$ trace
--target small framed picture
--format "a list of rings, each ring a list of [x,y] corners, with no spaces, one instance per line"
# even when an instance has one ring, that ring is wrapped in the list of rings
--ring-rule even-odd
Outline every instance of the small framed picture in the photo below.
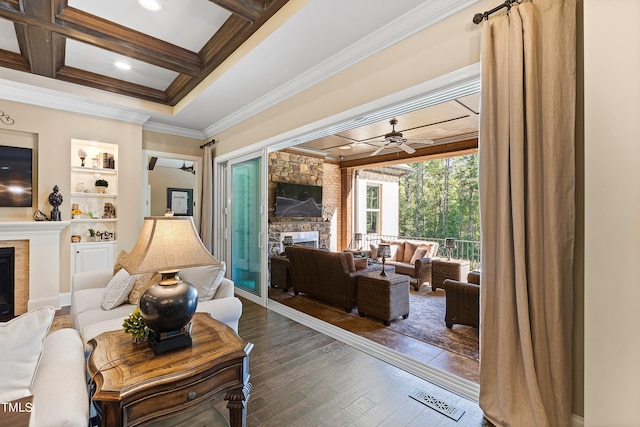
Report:
[[[193,189],[171,188],[167,188],[167,207],[172,211],[174,216],[193,216]]]

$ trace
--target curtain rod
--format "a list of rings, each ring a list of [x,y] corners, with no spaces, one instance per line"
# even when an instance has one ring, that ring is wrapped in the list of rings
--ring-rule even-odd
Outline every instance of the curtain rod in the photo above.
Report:
[[[519,3],[523,0],[506,0],[504,3],[490,10],[483,13],[478,13],[474,15],[473,20],[473,24],[480,24],[484,20],[488,20],[488,16],[504,8],[510,9],[514,3]]]
[[[200,145],[201,150],[202,149],[206,147],[208,147],[212,145],[216,142],[213,138],[212,140],[202,145]]]

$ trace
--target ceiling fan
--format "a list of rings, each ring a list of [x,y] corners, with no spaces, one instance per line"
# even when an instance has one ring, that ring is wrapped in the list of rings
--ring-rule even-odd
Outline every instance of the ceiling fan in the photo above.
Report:
[[[384,139],[380,140],[366,141],[368,143],[382,142],[385,143],[369,155],[374,156],[380,153],[384,149],[390,146],[396,146],[404,151],[409,154],[413,154],[416,150],[411,147],[407,144],[408,139],[404,138],[402,132],[396,131],[395,126],[398,122],[396,118],[389,120],[392,127],[392,131],[384,135]],[[429,142],[434,143],[430,140],[420,140],[424,142]]]

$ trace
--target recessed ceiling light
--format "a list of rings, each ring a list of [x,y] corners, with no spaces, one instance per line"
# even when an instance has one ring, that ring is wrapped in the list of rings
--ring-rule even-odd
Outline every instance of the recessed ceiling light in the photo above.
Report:
[[[161,6],[159,2],[155,0],[139,0],[139,4],[145,8],[152,11],[157,11],[161,9]]]
[[[345,145],[337,147],[342,150],[346,150],[351,149],[351,145]]]
[[[122,70],[131,70],[131,65],[125,62],[121,61],[118,61],[114,63],[116,67]]]

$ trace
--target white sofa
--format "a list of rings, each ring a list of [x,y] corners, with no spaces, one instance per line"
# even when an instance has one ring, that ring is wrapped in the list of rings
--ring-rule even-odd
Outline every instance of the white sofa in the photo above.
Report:
[[[72,285],[70,315],[73,327],[79,332],[84,343],[104,332],[121,329],[124,319],[130,315],[137,306],[133,304],[125,303],[110,310],[104,310],[101,305],[102,297],[105,289],[113,276],[113,270],[98,270],[73,274]],[[223,278],[212,299],[198,302],[196,311],[209,313],[212,317],[228,325],[237,332],[239,319],[242,313],[242,305],[239,299],[234,296],[234,284],[230,279]]]
[[[73,427],[87,427],[89,420],[89,398],[86,380],[84,350],[84,346],[77,331],[70,328],[64,328],[49,334],[45,340],[42,356],[35,375],[31,391],[34,397],[31,427],[46,426]]]
[[[89,422],[89,400],[85,367],[84,346],[77,330],[66,328],[49,333],[56,310],[48,305],[31,310],[0,325],[0,391],[0,425],[7,426],[28,425],[32,427],[54,426],[59,427],[86,427]]]

